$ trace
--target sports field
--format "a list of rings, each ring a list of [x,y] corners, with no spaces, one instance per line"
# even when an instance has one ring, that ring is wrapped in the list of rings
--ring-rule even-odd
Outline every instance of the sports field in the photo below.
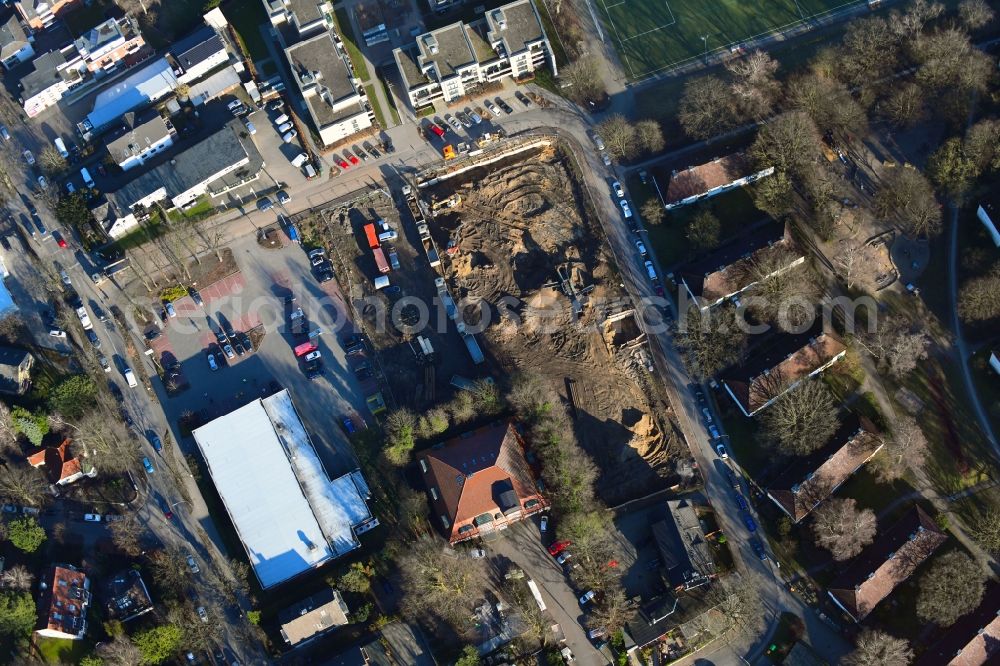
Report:
[[[631,79],[639,79],[663,70],[690,63],[719,50],[729,51],[736,46],[771,33],[784,31],[851,5],[861,4],[866,0],[592,0],[599,14],[609,39],[615,45]]]

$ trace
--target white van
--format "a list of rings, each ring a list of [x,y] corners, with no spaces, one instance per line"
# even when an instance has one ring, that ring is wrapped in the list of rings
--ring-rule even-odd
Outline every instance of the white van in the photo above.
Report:
[[[81,168],[80,172],[85,185],[89,188],[95,188],[96,184],[86,168]]]
[[[382,289],[390,286],[390,279],[386,276],[377,276],[374,281],[374,286],[376,290]]]
[[[275,126],[280,126],[285,124],[289,122],[289,118],[286,114],[282,114],[275,118],[273,122],[274,122]]]
[[[137,387],[137,382],[134,374],[131,368],[125,368],[124,375],[129,387],[133,388]]]
[[[56,137],[54,140],[54,144],[57,149],[59,153],[63,158],[69,158],[69,153],[61,137]]]
[[[303,152],[296,156],[291,162],[294,167],[299,168],[308,161],[308,155]]]
[[[307,180],[311,180],[315,178],[317,174],[312,164],[308,162],[305,166],[305,172]]]

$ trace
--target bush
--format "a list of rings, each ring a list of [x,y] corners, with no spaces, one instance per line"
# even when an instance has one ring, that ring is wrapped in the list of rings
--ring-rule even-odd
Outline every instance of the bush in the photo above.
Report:
[[[7,527],[8,538],[12,545],[26,553],[31,553],[36,552],[46,538],[45,530],[41,527],[33,517],[25,517],[20,519],[12,520]]]
[[[96,385],[89,376],[80,374],[72,376],[62,381],[53,388],[49,400],[49,406],[52,411],[71,419],[79,418],[92,408],[96,394]]]
[[[25,436],[34,446],[40,446],[44,437],[49,431],[49,425],[46,415],[39,413],[34,414],[21,407],[16,407],[11,411],[11,415],[15,431]]]

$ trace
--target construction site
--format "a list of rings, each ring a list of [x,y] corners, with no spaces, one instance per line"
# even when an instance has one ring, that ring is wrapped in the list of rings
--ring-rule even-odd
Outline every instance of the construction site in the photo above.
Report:
[[[553,140],[538,140],[511,150],[421,182],[409,197],[409,208],[414,217],[424,251],[423,266],[435,272],[458,306],[455,316],[458,327],[478,331],[486,363],[479,367],[479,374],[492,371],[498,377],[524,371],[535,373],[550,382],[567,406],[575,424],[577,439],[601,469],[597,491],[611,506],[644,494],[676,476],[675,464],[680,445],[671,409],[654,374],[647,342],[620,282],[600,227],[581,203],[588,197],[574,177],[574,167]]]

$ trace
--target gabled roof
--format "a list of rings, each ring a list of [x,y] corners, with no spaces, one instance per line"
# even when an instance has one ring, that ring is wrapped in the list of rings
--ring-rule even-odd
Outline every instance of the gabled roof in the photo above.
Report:
[[[692,587],[706,583],[710,577],[715,576],[715,567],[709,547],[693,504],[687,500],[670,500],[666,503],[667,515],[665,519],[653,524],[651,529],[670,581],[674,587]]]
[[[64,75],[64,69],[59,69],[66,65],[67,61],[63,51],[54,50],[35,58],[33,62],[33,71],[21,78],[20,83],[21,87],[24,92],[24,99],[26,100],[48,89],[58,83],[68,80]]]
[[[191,34],[171,45],[169,52],[174,59],[184,70],[188,70],[219,52],[226,50],[225,44],[215,30],[209,26],[205,25]]]
[[[784,223],[771,220],[756,226],[749,231],[725,243],[705,257],[688,263],[680,267],[678,271],[690,293],[701,302],[712,303],[719,299],[741,291],[746,288],[746,272],[741,265],[758,253],[779,243],[784,246],[791,244]]]
[[[799,522],[882,448],[883,444],[871,422],[849,412],[827,445],[814,454],[796,459],[767,489],[768,496],[795,522]]]
[[[538,494],[531,471],[524,456],[524,446],[512,423],[504,421],[459,436],[427,451],[422,459],[427,465],[427,486],[433,489],[432,496],[437,495],[433,502],[436,513],[447,517],[450,522],[447,532],[451,536],[461,524],[484,514],[507,513],[521,510],[523,501]]]
[[[767,337],[754,348],[744,362],[734,366],[723,372],[720,377],[730,394],[747,415],[751,415],[762,409],[798,382],[846,351],[844,344],[831,333],[824,331],[822,318],[818,318],[812,328],[800,334],[776,332]]]
[[[891,527],[877,537],[875,542],[863,551],[851,564],[829,587],[828,593],[835,602],[857,622],[862,620],[901,583],[908,579],[915,571],[947,538],[930,517],[917,505]]]
[[[0,60],[4,60],[21,50],[29,43],[24,29],[15,13],[11,12],[4,18],[0,18]]]
[[[58,483],[83,472],[80,460],[73,457],[69,450],[71,440],[65,439],[58,447],[46,447],[29,456],[27,460],[31,466],[36,468],[44,466],[52,483]]]
[[[979,607],[958,619],[955,624],[948,628],[942,637],[917,659],[916,666],[977,666],[1000,661],[1000,584],[992,582],[987,585],[983,600]]]
[[[41,617],[40,628],[76,635],[81,633],[85,628],[86,607],[89,603],[89,583],[85,574],[81,571],[69,566],[54,565],[48,578],[44,580],[45,586],[42,590],[38,611]]]
[[[158,111],[154,109],[148,113],[137,117],[130,113],[125,114],[123,125],[105,138],[105,142],[109,152],[116,162],[120,164],[133,157],[140,155],[151,146],[158,144],[171,134],[170,129]]]
[[[678,202],[689,197],[703,194],[711,190],[731,183],[752,173],[752,167],[743,153],[734,153],[700,165],[689,167],[683,170],[673,172],[667,188],[666,199],[668,204]]]

